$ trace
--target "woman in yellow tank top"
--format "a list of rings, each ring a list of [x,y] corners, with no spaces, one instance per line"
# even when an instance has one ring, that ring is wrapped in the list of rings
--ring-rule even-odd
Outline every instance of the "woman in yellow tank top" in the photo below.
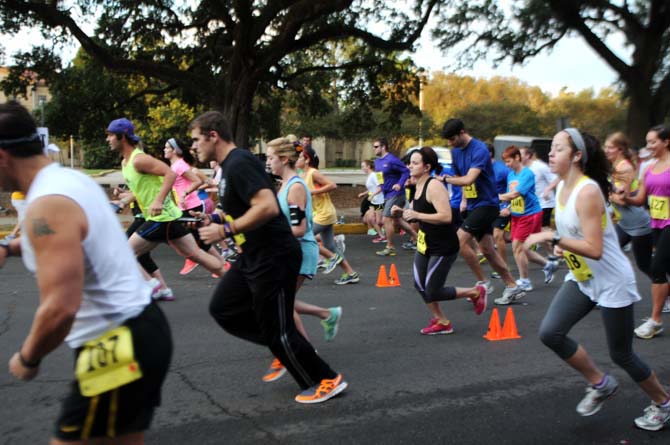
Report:
[[[337,220],[336,210],[329,196],[329,192],[336,189],[337,185],[318,171],[319,158],[310,146],[305,146],[296,163],[297,168],[302,169],[301,177],[305,180],[312,194],[313,218],[313,231],[315,235],[320,235],[322,243],[319,248],[319,253],[326,258],[324,274],[329,274],[338,264],[343,269],[343,273],[339,279],[335,280],[335,284],[346,284],[359,282],[359,275],[352,268],[341,252],[337,248],[335,243],[333,226]]]

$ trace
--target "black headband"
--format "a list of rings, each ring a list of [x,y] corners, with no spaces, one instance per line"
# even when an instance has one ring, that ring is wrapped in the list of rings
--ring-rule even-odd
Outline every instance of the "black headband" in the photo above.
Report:
[[[41,136],[37,133],[28,136],[24,136],[19,138],[7,139],[0,139],[0,147],[7,147],[16,145],[24,143],[28,143],[33,142],[42,141]]]

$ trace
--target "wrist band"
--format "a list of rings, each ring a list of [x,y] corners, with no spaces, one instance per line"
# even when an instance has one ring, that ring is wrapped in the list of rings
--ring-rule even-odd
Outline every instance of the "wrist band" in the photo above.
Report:
[[[21,351],[19,349],[18,354],[18,356],[20,364],[24,367],[30,369],[34,369],[38,367],[39,367],[41,360],[38,360],[34,362],[28,362],[23,356]]]
[[[224,222],[222,226],[225,234],[225,237],[231,237],[233,236],[233,232],[229,223],[228,222]]]
[[[217,213],[212,213],[208,215],[211,221],[217,224],[221,224],[222,221],[220,215]]]

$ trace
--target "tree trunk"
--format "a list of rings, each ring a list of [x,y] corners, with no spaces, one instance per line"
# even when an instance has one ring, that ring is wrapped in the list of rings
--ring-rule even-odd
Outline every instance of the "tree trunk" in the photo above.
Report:
[[[258,87],[258,82],[251,77],[251,75],[244,73],[229,73],[226,80],[222,84],[219,89],[221,93],[215,95],[212,99],[212,106],[222,112],[227,120],[235,143],[240,148],[249,148],[250,144],[249,137],[251,122],[252,103]]]
[[[628,104],[626,125],[627,129],[627,133],[634,147],[641,147],[645,145],[645,138],[647,131],[654,123],[652,120],[653,111],[650,109],[652,101],[651,93],[648,88],[642,85],[629,85],[629,104]]]

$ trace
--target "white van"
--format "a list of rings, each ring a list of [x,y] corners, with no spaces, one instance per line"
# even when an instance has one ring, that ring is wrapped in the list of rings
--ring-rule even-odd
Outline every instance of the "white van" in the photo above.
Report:
[[[535,151],[539,159],[548,162],[548,154],[550,150],[552,138],[530,136],[516,135],[499,135],[494,138],[495,159],[502,160],[502,154],[506,148],[512,145],[515,145],[519,147],[529,147]]]
[[[451,169],[452,161],[452,157],[450,148],[439,146],[430,146],[436,153],[438,157],[438,162],[446,169]],[[412,153],[420,148],[420,146],[413,146],[408,149],[403,157],[403,159],[410,156]]]

